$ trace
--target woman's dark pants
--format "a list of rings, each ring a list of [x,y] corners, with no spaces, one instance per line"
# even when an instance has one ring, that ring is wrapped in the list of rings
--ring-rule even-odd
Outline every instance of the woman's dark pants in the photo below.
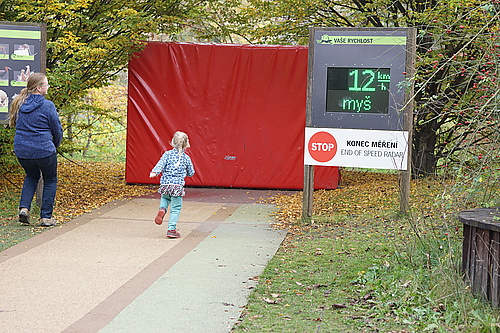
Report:
[[[32,201],[41,175],[43,179],[43,192],[40,216],[42,218],[51,218],[52,216],[53,209],[57,186],[57,154],[54,154],[48,157],[39,159],[25,159],[17,158],[20,164],[26,172],[20,200],[20,208],[26,208],[30,211]]]

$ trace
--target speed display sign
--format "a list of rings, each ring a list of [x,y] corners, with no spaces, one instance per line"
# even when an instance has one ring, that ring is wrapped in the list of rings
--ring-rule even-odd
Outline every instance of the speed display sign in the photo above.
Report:
[[[310,218],[312,214],[312,194],[314,187],[314,166],[358,167],[363,168],[401,170],[401,189],[400,212],[407,212],[409,199],[412,114],[413,79],[416,42],[416,28],[321,28],[311,27],[309,31],[309,52],[307,105],[304,150],[304,177],[303,218]]]
[[[325,165],[406,170],[408,147],[407,91],[411,84],[411,78],[407,77],[407,73],[411,73],[407,66],[411,57],[407,51],[409,43],[413,43],[414,28],[311,28],[309,43],[309,69],[306,135],[304,154],[305,165]],[[333,132],[328,129],[338,129]]]
[[[390,68],[346,68],[328,67],[327,72],[326,103],[326,112],[366,113],[388,114],[389,109]]]
[[[309,92],[310,98],[308,126],[315,127],[390,130],[403,130],[405,120],[402,110],[404,106],[405,88],[408,84],[406,64],[407,56],[408,28],[311,28],[309,47]]]

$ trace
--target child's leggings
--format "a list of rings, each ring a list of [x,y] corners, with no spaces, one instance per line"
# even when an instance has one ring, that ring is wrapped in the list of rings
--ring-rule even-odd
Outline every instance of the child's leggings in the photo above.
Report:
[[[168,224],[168,230],[172,230],[176,229],[177,222],[179,218],[180,213],[182,206],[182,196],[171,196],[167,194],[162,194],[160,202],[160,209],[163,208],[167,211],[170,204],[171,204],[170,210],[171,208]]]

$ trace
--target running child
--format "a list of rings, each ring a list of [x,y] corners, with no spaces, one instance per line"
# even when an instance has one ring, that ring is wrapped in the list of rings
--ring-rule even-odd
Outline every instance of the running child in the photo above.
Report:
[[[186,148],[190,147],[189,140],[187,134],[183,132],[176,131],[170,143],[173,149],[166,151],[162,156],[150,173],[150,178],[158,177],[161,173],[160,184],[158,191],[161,195],[160,205],[159,210],[155,219],[155,224],[161,225],[170,204],[170,214],[168,223],[167,234],[167,238],[177,238],[182,237],[177,230],[177,224],[182,206],[182,198],[185,194],[184,187],[186,176],[192,177],[195,172],[191,159],[185,152]]]

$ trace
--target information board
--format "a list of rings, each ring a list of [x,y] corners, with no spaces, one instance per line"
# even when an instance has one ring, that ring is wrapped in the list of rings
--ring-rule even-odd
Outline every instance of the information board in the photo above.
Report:
[[[28,76],[36,72],[45,72],[45,33],[46,29],[44,24],[19,23],[15,22],[0,22],[0,123],[6,123],[9,105],[13,99],[26,85]]]

